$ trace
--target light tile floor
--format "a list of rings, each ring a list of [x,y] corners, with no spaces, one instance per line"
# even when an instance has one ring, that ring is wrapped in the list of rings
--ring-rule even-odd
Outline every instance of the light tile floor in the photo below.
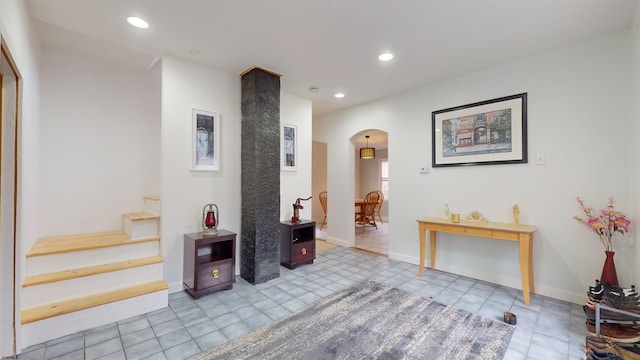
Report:
[[[129,359],[188,359],[302,309],[324,297],[367,279],[387,284],[500,321],[505,310],[517,314],[517,326],[504,359],[582,359],[584,355],[585,317],[581,306],[533,294],[531,307],[523,305],[522,291],[440,271],[427,269],[423,277],[417,277],[418,266],[405,263],[353,249],[339,247],[318,253],[315,263],[290,270],[283,267],[279,278],[254,286],[238,277],[233,289],[221,291],[194,300],[185,292],[169,294],[169,307],[97,328],[66,336],[30,347],[18,356],[18,360],[45,359]]]
[[[367,226],[365,230],[361,225],[355,225],[355,247],[359,249],[370,251],[384,256],[388,256],[388,222],[383,223],[377,222],[378,227],[377,231],[373,226]],[[316,238],[322,239],[326,239],[326,226],[321,231],[318,225],[316,228]]]

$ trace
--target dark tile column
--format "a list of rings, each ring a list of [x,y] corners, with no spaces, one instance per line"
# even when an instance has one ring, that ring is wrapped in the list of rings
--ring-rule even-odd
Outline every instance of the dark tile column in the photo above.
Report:
[[[242,152],[241,151],[242,211],[241,263],[241,277],[253,284],[263,283],[280,276],[280,248],[279,239],[280,203],[280,75],[260,68],[252,67],[241,74]]]

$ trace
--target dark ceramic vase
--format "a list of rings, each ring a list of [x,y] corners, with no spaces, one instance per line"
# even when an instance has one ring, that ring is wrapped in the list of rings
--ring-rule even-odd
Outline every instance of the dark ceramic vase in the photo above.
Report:
[[[615,265],[613,257],[614,257],[615,252],[611,251],[605,251],[606,257],[601,276],[600,281],[611,286],[619,286],[618,281]]]

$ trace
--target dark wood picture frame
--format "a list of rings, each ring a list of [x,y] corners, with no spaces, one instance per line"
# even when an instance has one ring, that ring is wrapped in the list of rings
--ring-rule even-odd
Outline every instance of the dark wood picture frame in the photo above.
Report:
[[[432,112],[432,167],[439,167],[527,163],[527,93],[513,95],[455,107]]]

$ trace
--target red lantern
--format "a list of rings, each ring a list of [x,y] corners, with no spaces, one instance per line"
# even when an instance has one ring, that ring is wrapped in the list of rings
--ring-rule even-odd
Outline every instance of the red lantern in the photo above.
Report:
[[[203,208],[202,223],[203,229],[203,233],[207,235],[217,235],[217,227],[219,216],[218,208],[216,204],[208,204]]]

